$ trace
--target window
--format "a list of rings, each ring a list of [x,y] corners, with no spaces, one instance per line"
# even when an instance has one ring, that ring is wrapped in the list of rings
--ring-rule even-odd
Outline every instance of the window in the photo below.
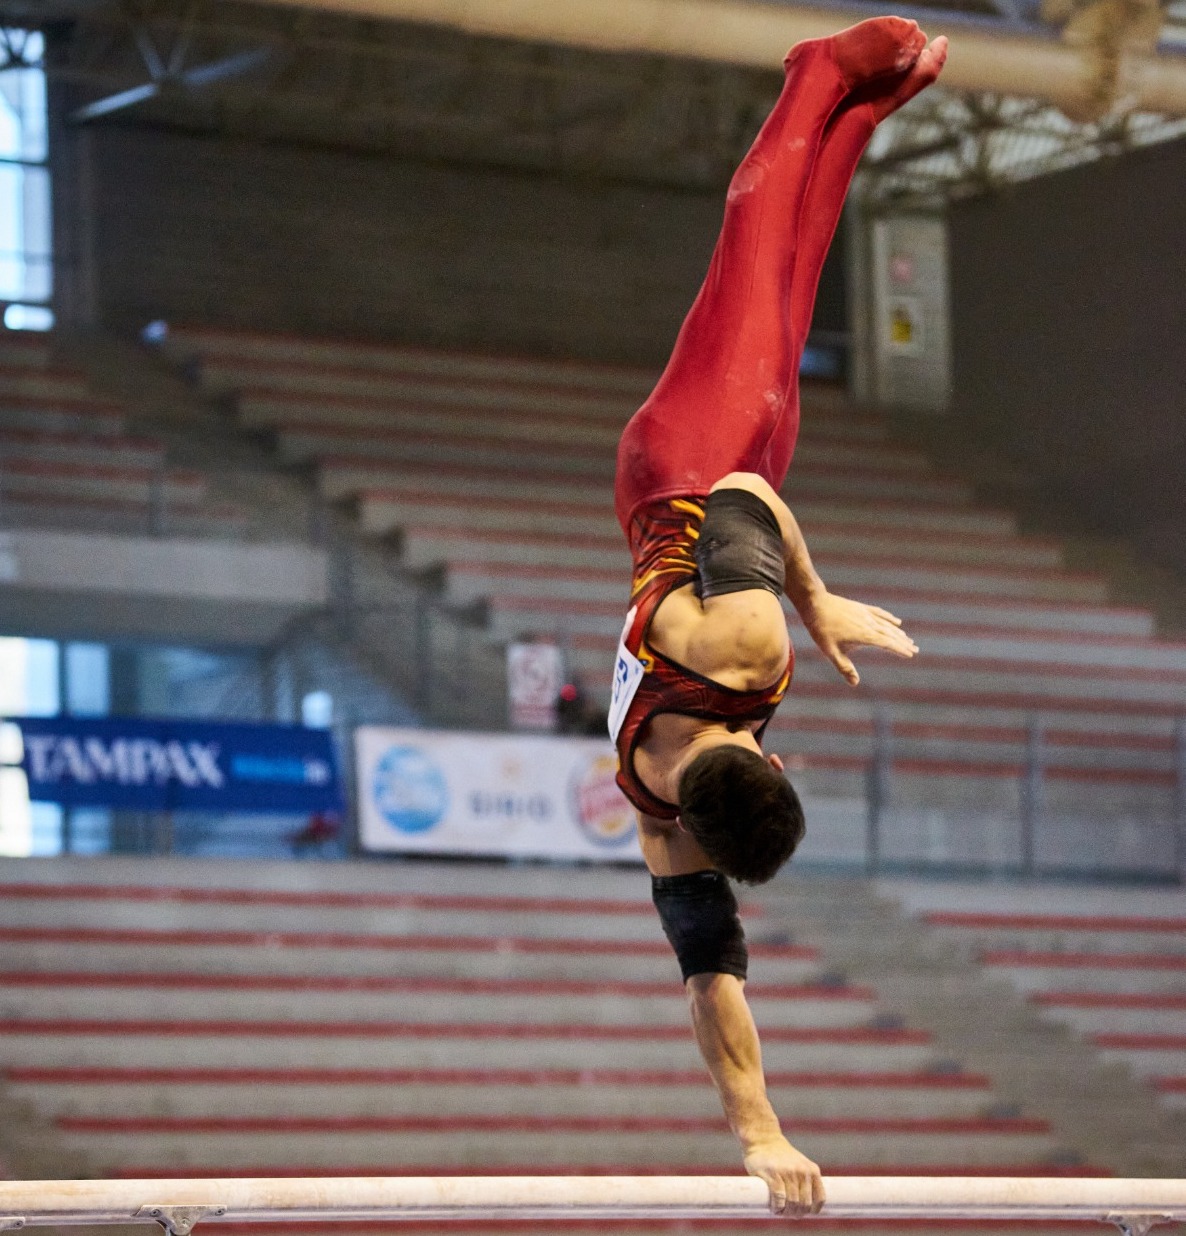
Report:
[[[25,775],[20,767],[23,752],[19,728],[3,721],[5,716],[54,715],[59,709],[58,647],[53,641],[0,637],[0,855],[15,856],[54,854],[60,851],[61,809],[51,803],[30,803]]]
[[[48,125],[43,37],[39,32],[0,27],[0,303],[4,310],[4,324],[11,329],[45,329],[52,325],[52,315],[48,308],[53,284],[50,179],[48,165]]]

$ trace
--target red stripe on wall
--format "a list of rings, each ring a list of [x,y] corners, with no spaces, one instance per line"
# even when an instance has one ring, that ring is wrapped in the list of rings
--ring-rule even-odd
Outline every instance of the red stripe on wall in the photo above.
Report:
[[[421,994],[550,996],[555,995],[584,996],[613,995],[641,997],[669,997],[682,991],[677,978],[670,982],[447,978],[337,975],[312,976],[182,973],[146,973],[116,974],[85,972],[36,972],[0,972],[0,987],[70,987],[298,992],[396,993]],[[846,1001],[869,1003],[877,998],[871,988],[804,984],[754,985],[748,989],[751,997],[785,1000]]]
[[[983,964],[1016,967],[1123,970],[1186,970],[1186,955],[1110,953],[1069,953],[1045,951],[999,950],[986,950],[980,954]]]
[[[496,1171],[482,1172],[472,1167],[440,1166],[404,1168],[385,1162],[375,1165],[356,1165],[333,1168],[317,1165],[200,1167],[186,1165],[186,1175],[191,1178],[268,1178],[376,1176],[497,1176],[628,1175],[736,1176],[740,1174],[737,1162],[729,1161],[718,1165],[657,1164],[609,1164],[500,1166]],[[946,1165],[824,1164],[825,1171],[830,1175],[940,1177],[1004,1177],[1107,1178],[1115,1174],[1107,1169],[1087,1165],[1029,1162],[1014,1164],[950,1164]],[[175,1166],[126,1165],[112,1173],[119,1179],[172,1179],[175,1175]]]
[[[0,1035],[62,1035],[182,1037],[232,1037],[273,1038],[277,1037],[364,1038],[557,1039],[685,1041],[689,1032],[683,1026],[505,1023],[314,1022],[192,1019],[180,1021],[138,1020],[24,1019],[0,1021]],[[913,1029],[870,1027],[768,1027],[761,1032],[765,1042],[899,1045],[928,1045],[932,1038],[927,1032]]]
[[[13,1067],[2,1074],[12,1084],[55,1085],[364,1085],[387,1086],[427,1085],[436,1086],[581,1086],[667,1087],[704,1085],[708,1075],[701,1070],[515,1069],[249,1069],[220,1068],[154,1069]],[[766,1081],[770,1087],[859,1089],[990,1090],[992,1080],[980,1074],[909,1072],[766,1072]]]
[[[63,1115],[55,1123],[65,1131],[81,1133],[140,1134],[233,1134],[476,1133],[487,1132],[585,1134],[615,1133],[696,1134],[728,1131],[724,1118],[625,1116],[586,1116],[472,1115],[448,1116],[361,1116],[317,1117],[283,1116],[157,1117],[145,1116],[115,1117]],[[834,1134],[975,1136],[983,1134],[1028,1135],[1048,1133],[1048,1122],[1034,1118],[869,1118],[798,1118],[792,1123],[796,1133]]]
[[[921,915],[925,922],[939,926],[954,926],[974,928],[1033,930],[1065,930],[1113,932],[1186,933],[1186,917],[1122,916],[1057,914],[1018,914],[986,912],[929,911]]]
[[[529,913],[561,913],[607,915],[652,915],[654,910],[646,899],[585,899],[444,895],[409,893],[340,892],[324,891],[319,892],[225,888],[212,889],[177,886],[150,887],[138,885],[48,884],[15,882],[2,886],[6,897],[40,900],[124,900],[136,902],[169,902],[232,905],[255,905],[322,908],[463,911]],[[761,906],[747,906],[747,914],[761,914]]]

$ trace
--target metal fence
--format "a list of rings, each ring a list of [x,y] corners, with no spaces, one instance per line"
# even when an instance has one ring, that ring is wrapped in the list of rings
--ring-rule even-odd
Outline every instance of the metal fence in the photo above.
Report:
[[[898,748],[891,711],[883,705],[875,710],[872,743],[861,794],[845,798],[807,798],[808,838],[799,856],[804,864],[868,872],[1116,880],[1167,883],[1186,883],[1186,717],[1172,723],[1172,738],[1155,741],[1153,758],[1142,768],[1125,767],[1109,749],[1093,750],[1091,762],[1069,767],[1046,740],[1050,728],[1041,715],[1030,715],[1019,753],[993,763],[943,760],[943,752],[913,743],[906,756]]]

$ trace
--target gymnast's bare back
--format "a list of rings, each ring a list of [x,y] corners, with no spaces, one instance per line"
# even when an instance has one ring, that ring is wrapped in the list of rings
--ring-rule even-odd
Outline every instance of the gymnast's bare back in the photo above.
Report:
[[[762,587],[701,599],[692,583],[672,591],[657,609],[650,628],[650,644],[676,662],[722,686],[747,692],[774,684],[786,669],[791,644],[780,598]],[[788,507],[763,478],[754,474],[732,472],[714,484],[711,492],[726,488],[746,490],[762,500],[779,520],[785,566],[784,590],[818,647],[850,684],[856,686],[860,678],[847,652],[859,646],[876,647],[906,659],[915,656],[918,647],[902,628],[900,620],[886,610],[829,593],[814,568],[798,525]],[[687,764],[708,747],[729,743],[760,751],[756,722],[729,723],[664,712],[652,719],[634,753],[634,768],[644,785],[664,801],[677,801],[679,778]],[[671,835],[677,831],[674,821],[649,817],[648,830]],[[767,758],[781,770],[777,753]]]

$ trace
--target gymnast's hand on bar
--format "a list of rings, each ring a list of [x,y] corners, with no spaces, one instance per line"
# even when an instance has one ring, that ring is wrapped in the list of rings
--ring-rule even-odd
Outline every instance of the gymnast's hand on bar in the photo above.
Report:
[[[770,1190],[770,1206],[772,1213],[793,1216],[819,1212],[826,1198],[820,1168],[797,1150],[780,1134],[747,1144],[744,1161],[747,1172],[763,1180]]]
[[[865,646],[880,648],[900,657],[911,658],[918,652],[918,647],[902,628],[900,619],[885,610],[823,591],[815,594],[799,610],[803,622],[818,647],[852,686],[859,685],[859,674],[846,652],[851,648]]]

